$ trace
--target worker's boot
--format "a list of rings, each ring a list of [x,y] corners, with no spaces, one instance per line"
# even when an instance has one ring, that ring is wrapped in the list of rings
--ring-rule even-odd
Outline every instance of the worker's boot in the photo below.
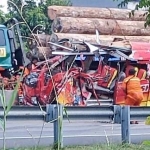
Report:
[[[130,124],[138,124],[138,121],[130,121]]]
[[[134,121],[130,121],[130,124],[134,124]]]

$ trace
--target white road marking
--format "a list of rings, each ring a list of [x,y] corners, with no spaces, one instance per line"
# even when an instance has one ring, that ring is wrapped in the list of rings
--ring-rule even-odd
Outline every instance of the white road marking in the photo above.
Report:
[[[32,139],[47,138],[53,138],[53,136],[40,136],[42,137],[38,136],[33,137],[27,136],[23,137],[6,137],[6,140],[21,139]],[[63,138],[69,138],[84,137],[105,137],[105,135],[66,135],[68,136],[63,136]],[[131,136],[136,136],[149,135],[150,137],[150,133],[141,133],[143,134],[139,133],[135,133],[137,134],[131,134]],[[108,137],[115,136],[121,136],[121,134],[107,134]],[[3,138],[0,138],[0,140],[3,140]]]

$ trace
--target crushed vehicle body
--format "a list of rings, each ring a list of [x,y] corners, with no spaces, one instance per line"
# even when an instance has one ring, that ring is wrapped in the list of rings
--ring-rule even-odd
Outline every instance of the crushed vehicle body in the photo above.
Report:
[[[122,88],[122,81],[128,76],[130,68],[136,68],[136,76],[140,79],[144,97],[141,106],[150,106],[150,60],[149,49],[150,45],[149,40],[150,36],[149,29],[144,28],[140,20],[145,21],[141,17],[142,12],[138,12],[132,19],[123,14],[129,14],[128,10],[111,9],[109,10],[104,8],[82,8],[78,9],[75,7],[58,6],[50,6],[48,9],[48,16],[53,22],[51,26],[52,34],[47,36],[45,33],[39,34],[31,34],[27,41],[29,51],[25,54],[23,40],[22,40],[18,21],[14,18],[7,21],[4,25],[0,25],[0,33],[1,37],[0,42],[0,88],[4,87],[5,90],[13,91],[18,79],[24,74],[18,90],[18,94],[14,105],[29,105],[27,106],[52,104],[59,103],[63,105],[76,106],[99,106],[116,104],[117,105],[124,105],[126,94]],[[32,57],[36,57],[38,63],[32,68]],[[116,19],[112,15],[108,15],[110,10],[114,12]],[[99,14],[93,12],[105,12]]]
[[[108,99],[112,101],[111,105],[115,104],[124,105],[126,93],[123,92],[122,87],[122,82],[124,78],[128,76],[128,72],[131,67],[136,67],[137,71],[137,77],[139,77],[141,81],[141,86],[143,90],[144,94],[144,98],[141,104],[143,106],[148,106],[150,98],[149,95],[149,80],[147,75],[149,64],[149,56],[146,54],[150,45],[150,44],[146,43],[130,42],[130,46],[127,47],[122,44],[122,41],[110,44],[112,46],[106,46],[98,44],[92,44],[84,42],[77,42],[76,44],[84,46],[85,48],[84,50],[78,49],[72,49],[69,47],[64,46],[63,38],[60,43],[49,42],[49,44],[55,46],[54,51],[52,48],[52,57],[46,61],[39,64],[24,80],[23,86],[24,100],[24,105],[45,105],[49,103],[59,103],[64,105],[75,106],[82,106],[103,105],[103,102],[108,100]]]

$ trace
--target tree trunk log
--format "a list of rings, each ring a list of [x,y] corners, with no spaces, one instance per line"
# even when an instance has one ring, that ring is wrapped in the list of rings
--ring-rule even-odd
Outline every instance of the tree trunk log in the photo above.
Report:
[[[32,49],[35,47],[47,47],[50,45],[48,43],[49,41],[54,42],[58,41],[58,38],[56,34],[51,35],[39,34],[33,34],[35,35],[31,35],[30,39],[28,41],[29,48]]]
[[[135,12],[134,16],[129,17],[129,12],[130,14],[131,10],[124,9],[110,8],[101,8],[83,7],[77,7],[59,6],[49,6],[48,9],[48,15],[51,20],[57,19],[55,18],[58,17],[66,17],[83,18],[94,18],[109,19],[124,20],[141,21],[145,21],[146,16],[142,16],[147,12],[143,11],[135,11]]]
[[[99,35],[99,38],[102,45],[110,45],[111,42],[116,38],[124,39],[128,40],[132,42],[150,42],[150,36],[125,36],[109,35]],[[84,41],[89,42],[95,44],[96,44],[96,35],[84,34],[75,34],[59,33],[55,33],[57,36],[59,40],[65,38],[69,39],[73,41]]]
[[[63,17],[59,17],[54,20],[52,26],[52,31],[56,32],[57,33],[67,33],[86,34],[95,34],[95,29],[99,30],[100,34],[105,35],[115,35],[132,36],[150,36],[150,29],[149,27],[145,28],[144,25],[144,21],[127,21],[106,19],[102,19],[84,18],[77,18]]]
[[[54,43],[57,43],[59,39],[60,40],[65,38],[66,39],[70,39],[72,41],[85,41],[93,44],[97,44],[96,41],[96,35],[88,34],[74,34],[60,33],[56,33],[51,35],[53,37],[57,37],[57,39],[55,39]],[[99,38],[102,45],[110,45],[112,41],[116,38],[118,38],[128,40],[132,42],[150,42],[150,36],[126,36],[110,35],[99,35]],[[48,41],[46,40],[49,35],[38,34],[38,38],[43,40],[42,44],[46,47],[46,42],[50,41],[48,39]],[[48,47],[50,46],[48,43]],[[36,47],[38,47],[37,44]],[[36,34],[35,36],[37,36]],[[66,46],[65,44],[64,46]]]
[[[51,57],[52,53],[51,55],[51,48],[52,48],[48,42],[50,41],[56,43],[58,42],[58,38],[56,34],[49,35],[41,34],[36,34],[32,35],[28,41],[28,45],[30,50],[31,55],[34,56],[38,57],[40,60],[44,60],[44,54],[46,57],[47,58]]]

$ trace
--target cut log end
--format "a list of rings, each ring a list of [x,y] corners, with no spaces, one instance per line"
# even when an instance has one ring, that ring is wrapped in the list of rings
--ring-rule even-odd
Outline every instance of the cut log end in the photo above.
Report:
[[[45,57],[47,59],[52,56],[52,52],[50,48],[51,47],[38,47],[38,56],[40,60],[45,60]]]
[[[57,43],[58,41],[58,36],[55,34],[51,34],[50,41],[50,42]]]
[[[48,17],[52,20],[54,20],[57,16],[57,11],[54,9],[49,9],[48,12]]]
[[[58,18],[54,20],[51,27],[53,32],[57,33],[61,33],[62,29],[62,24],[60,18]]]

